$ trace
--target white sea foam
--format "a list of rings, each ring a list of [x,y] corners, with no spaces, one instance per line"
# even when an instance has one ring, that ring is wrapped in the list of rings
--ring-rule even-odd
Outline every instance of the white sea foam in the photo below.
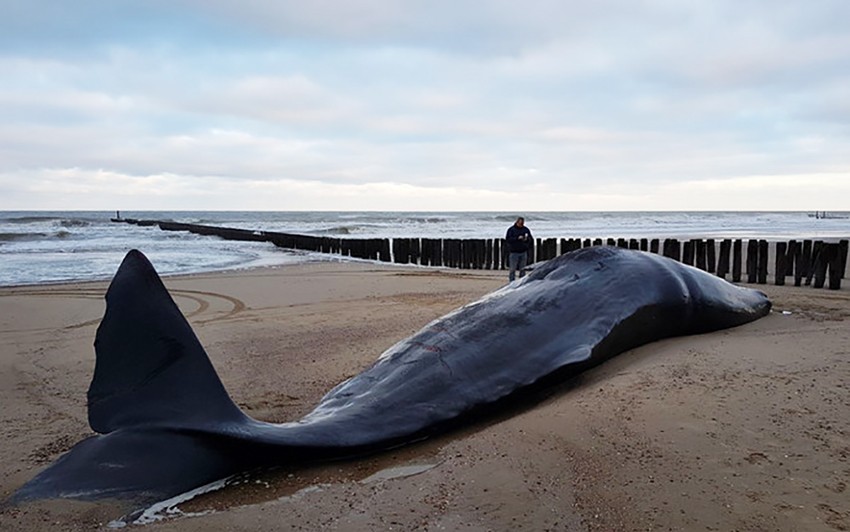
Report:
[[[129,524],[138,525],[143,525],[179,516],[186,517],[205,515],[212,512],[211,510],[200,512],[183,512],[177,506],[191,500],[200,495],[216,491],[228,485],[232,476],[205,485],[168,499],[153,504],[132,517],[114,520],[108,524],[109,528],[122,528]]]

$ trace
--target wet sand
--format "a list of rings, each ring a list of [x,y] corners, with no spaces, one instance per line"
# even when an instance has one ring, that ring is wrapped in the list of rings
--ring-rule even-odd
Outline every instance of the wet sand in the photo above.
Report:
[[[754,323],[717,333],[661,341],[630,351],[524,404],[444,436],[359,460],[265,472],[236,480],[235,484],[178,505],[171,517],[145,525],[148,530],[823,530],[850,529],[850,290],[835,291],[759,285],[774,300],[774,313]],[[332,386],[371,364],[382,351],[435,318],[504,284],[504,272],[465,272],[342,263],[320,264],[164,279],[167,286],[191,322],[234,401],[250,415],[268,421],[293,420],[308,412]],[[94,365],[93,338],[104,309],[105,282],[70,285],[0,289],[0,420],[4,426],[0,440],[0,495],[3,499],[90,432],[86,420],[85,395]],[[87,530],[105,527],[127,510],[112,504],[50,501],[0,509],[1,530]]]

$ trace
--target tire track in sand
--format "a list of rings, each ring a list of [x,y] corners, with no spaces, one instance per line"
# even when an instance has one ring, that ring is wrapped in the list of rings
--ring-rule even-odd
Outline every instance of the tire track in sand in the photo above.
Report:
[[[205,291],[184,289],[172,289],[168,291],[174,299],[183,298],[193,301],[198,307],[188,311],[183,311],[184,316],[198,324],[205,324],[229,319],[243,311],[247,308],[244,302],[237,298],[219,293]],[[15,290],[1,294],[0,297],[44,297],[49,298],[103,300],[106,290],[96,289],[41,289],[35,288],[31,289]],[[103,316],[69,324],[60,328],[64,330],[72,330],[99,324]],[[36,332],[53,329],[53,327],[31,329],[22,332]]]
[[[189,299],[193,301],[198,305],[197,309],[185,314],[186,319],[201,318],[192,320],[198,324],[206,324],[229,319],[243,311],[247,308],[244,302],[237,298],[219,293],[195,290],[181,289],[173,289],[169,291],[173,297],[181,297]],[[229,302],[229,307],[218,311],[216,307],[227,306]],[[212,314],[214,317],[203,318],[207,314]]]

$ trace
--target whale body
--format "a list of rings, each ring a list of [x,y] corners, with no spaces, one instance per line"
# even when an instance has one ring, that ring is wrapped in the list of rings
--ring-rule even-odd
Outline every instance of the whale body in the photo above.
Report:
[[[13,502],[47,498],[118,499],[140,504],[163,500],[208,483],[256,467],[294,464],[359,455],[412,442],[445,430],[480,411],[534,389],[571,376],[629,349],[663,338],[709,332],[750,322],[767,314],[772,304],[762,292],[736,286],[716,276],[657,255],[614,247],[588,247],[539,264],[529,275],[426,325],[421,331],[390,348],[368,369],[330,390],[311,413],[296,421],[276,424],[251,419],[232,402],[195,334],[146,257],[136,249],[127,254],[106,292],[107,307],[95,339],[96,364],[88,395],[88,423],[97,434],[83,440],[16,492]]]

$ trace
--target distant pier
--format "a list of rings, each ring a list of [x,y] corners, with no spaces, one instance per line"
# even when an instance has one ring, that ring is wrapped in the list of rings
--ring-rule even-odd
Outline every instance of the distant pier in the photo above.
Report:
[[[746,274],[746,283],[767,285],[769,269],[773,270],[773,283],[783,285],[788,281],[797,286],[803,285],[838,290],[845,275],[848,252],[848,240],[833,242],[808,239],[770,242],[765,239],[667,239],[537,238],[530,253],[530,262],[540,262],[583,247],[608,245],[657,253],[735,282],[741,282]],[[507,268],[507,253],[504,239],[373,238],[369,239],[334,238],[163,221],[116,217],[111,221],[142,226],[157,226],[164,231],[181,231],[239,241],[269,242],[281,248],[337,255],[384,262],[465,269],[500,270]]]

